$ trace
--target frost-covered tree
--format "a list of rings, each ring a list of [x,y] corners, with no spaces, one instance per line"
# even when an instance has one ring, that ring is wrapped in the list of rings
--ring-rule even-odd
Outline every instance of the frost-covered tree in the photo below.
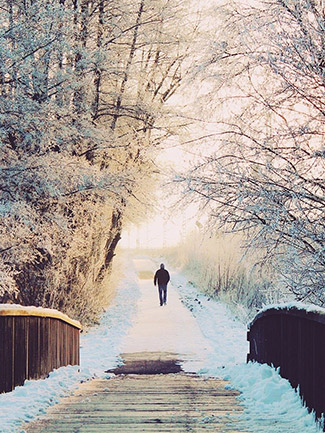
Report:
[[[211,48],[213,52],[202,66],[211,90],[204,100],[213,110],[214,129],[209,128],[208,137],[199,144],[208,153],[187,176],[182,177],[189,195],[201,198],[210,208],[211,216],[215,223],[229,230],[243,231],[247,236],[249,246],[265,251],[264,261],[275,263],[279,278],[279,284],[287,286],[300,300],[307,300],[322,305],[325,301],[325,264],[324,211],[325,207],[324,154],[324,57],[325,17],[322,2],[301,0],[290,1],[273,0],[247,6],[236,2],[223,13],[223,25]]]
[[[185,24],[184,9],[169,2],[141,0],[137,2],[94,0],[43,0],[23,1],[1,0],[0,63],[0,243],[0,298],[5,301],[59,308],[85,321],[91,320],[112,293],[107,288],[107,279],[124,220],[140,218],[144,213],[157,175],[153,156],[167,129],[168,113],[163,105],[176,89],[182,77],[180,69],[185,56],[188,40],[179,36],[180,19]]]

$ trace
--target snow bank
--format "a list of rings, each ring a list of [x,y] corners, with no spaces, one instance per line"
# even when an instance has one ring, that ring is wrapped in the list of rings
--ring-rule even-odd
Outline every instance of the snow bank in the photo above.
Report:
[[[287,309],[285,310],[291,309],[304,310],[308,312],[316,313],[318,314],[325,315],[325,308],[323,308],[319,306],[311,304],[305,304],[301,302],[296,301],[292,301],[292,302],[273,304],[266,305],[263,309],[259,310],[257,314],[258,314],[262,313],[271,309],[281,310],[282,309]]]
[[[238,427],[243,429],[249,425],[251,433],[321,433],[322,429],[315,421],[314,415],[307,410],[303,405],[298,393],[293,389],[288,381],[280,376],[277,370],[265,364],[251,363],[229,367],[224,370],[223,378],[230,381],[231,385],[228,387],[239,390],[242,394],[239,398],[242,402],[245,409],[239,420]]]
[[[122,361],[117,357],[121,352],[121,344],[122,338],[133,324],[134,317],[136,316],[137,302],[140,295],[137,273],[130,260],[125,268],[129,271],[117,289],[117,294],[112,304],[103,316],[99,325],[91,329],[81,340],[81,365],[82,369],[89,369],[92,376],[102,376],[104,371],[116,367]]]
[[[173,286],[177,289],[183,303],[193,314],[203,334],[211,343],[213,350],[209,355],[209,365],[217,366],[221,368],[227,366],[245,362],[248,350],[247,333],[246,326],[234,319],[230,309],[226,306],[213,300],[208,296],[198,293],[198,289],[194,286],[187,283],[186,278],[179,273],[175,272],[171,272],[171,279]]]
[[[278,304],[272,304],[266,305],[263,309],[259,310],[253,319],[248,325],[249,330],[254,324],[264,313],[271,312],[273,315],[275,310],[280,312],[281,310],[290,311],[294,314],[298,311],[304,311],[305,313],[309,313],[314,314],[318,316],[318,320],[324,322],[325,316],[325,308],[318,306],[310,304],[305,304],[300,302],[294,301],[296,302],[289,302]]]
[[[120,285],[117,289],[117,294],[113,302],[103,316],[100,325],[91,329],[89,333],[81,336],[81,366],[72,366],[62,367],[50,373],[49,377],[43,380],[25,381],[24,386],[18,387],[12,392],[0,395],[0,433],[10,433],[21,432],[21,424],[34,418],[45,412],[48,407],[55,404],[61,398],[72,393],[82,381],[88,380],[93,377],[109,377],[104,371],[113,368],[120,363],[119,356],[121,339],[131,325],[136,311],[136,301],[139,295],[137,275],[130,261],[123,267],[128,270]]]
[[[58,402],[60,398],[65,396],[72,392],[79,384],[83,380],[89,379],[89,373],[85,371],[79,372],[79,366],[68,366],[52,371],[47,379],[35,381],[26,381],[24,386],[16,387],[14,391],[0,395],[0,433],[11,433],[21,431],[19,427],[22,423],[27,422],[45,412],[47,407]]]

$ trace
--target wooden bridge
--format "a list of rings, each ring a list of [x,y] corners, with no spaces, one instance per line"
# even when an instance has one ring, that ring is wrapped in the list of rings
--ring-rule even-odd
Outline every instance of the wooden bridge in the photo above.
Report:
[[[206,379],[195,374],[184,373],[181,368],[181,356],[176,353],[124,353],[124,365],[112,371],[115,375],[110,380],[98,379],[82,384],[76,392],[48,410],[47,414],[38,420],[22,426],[26,433],[53,433],[150,432],[204,432],[243,433],[237,421],[243,409],[236,398],[239,393],[228,389],[226,382],[213,378]],[[271,308],[257,315],[249,327],[248,339],[250,343],[249,361],[256,361],[279,367],[281,375],[289,380],[293,387],[299,387],[301,397],[310,410],[314,410],[319,419],[325,411],[325,347],[323,343],[325,334],[325,316],[322,309],[313,311],[284,306],[276,309]],[[80,324],[53,310],[5,306],[0,307],[0,392],[6,392],[23,383],[25,379],[46,377],[50,371],[63,365],[79,364],[79,336]]]
[[[164,353],[138,353],[134,354],[124,354],[125,365],[115,371],[117,375],[110,380],[98,379],[82,384],[72,397],[65,398],[57,405],[49,409],[48,413],[39,420],[22,427],[26,433],[104,433],[171,432],[176,433],[192,432],[201,433],[205,432],[242,433],[236,426],[236,419],[240,415],[242,408],[236,399],[238,392],[225,389],[226,382],[214,378],[205,379],[194,374],[186,374],[181,371],[178,361],[174,354]]]

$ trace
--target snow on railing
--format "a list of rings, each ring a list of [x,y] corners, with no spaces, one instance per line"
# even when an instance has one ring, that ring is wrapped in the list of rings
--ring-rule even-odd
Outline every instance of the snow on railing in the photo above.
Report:
[[[56,310],[43,308],[6,304],[0,304],[0,392],[7,392],[13,390],[17,385],[22,385],[26,379],[39,379],[47,376],[53,369],[68,365],[79,365],[79,336],[81,327],[80,323],[71,319],[66,315]]]
[[[294,388],[298,388],[301,396],[307,407],[315,412],[316,417],[320,419],[325,410],[325,308],[309,306],[299,303],[286,304],[274,305],[264,308],[249,325],[248,338],[250,345],[247,361],[256,361],[260,363],[266,363],[279,369],[280,375],[288,380]]]

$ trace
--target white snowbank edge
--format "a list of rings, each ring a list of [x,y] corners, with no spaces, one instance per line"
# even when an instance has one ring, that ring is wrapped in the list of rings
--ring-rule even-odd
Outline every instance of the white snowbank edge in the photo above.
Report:
[[[41,317],[58,319],[63,321],[79,329],[82,329],[82,326],[80,322],[71,318],[65,314],[57,310],[53,309],[40,307],[30,306],[24,306],[17,304],[0,304],[0,316],[26,316]]]
[[[270,304],[265,306],[260,310],[257,313],[253,320],[246,326],[250,329],[257,319],[269,311],[273,310],[277,310],[280,312],[281,310],[290,311],[304,311],[307,313],[311,313],[323,316],[322,319],[325,320],[325,308],[315,305],[309,304],[305,304],[301,302],[295,301],[290,302],[277,304]]]

